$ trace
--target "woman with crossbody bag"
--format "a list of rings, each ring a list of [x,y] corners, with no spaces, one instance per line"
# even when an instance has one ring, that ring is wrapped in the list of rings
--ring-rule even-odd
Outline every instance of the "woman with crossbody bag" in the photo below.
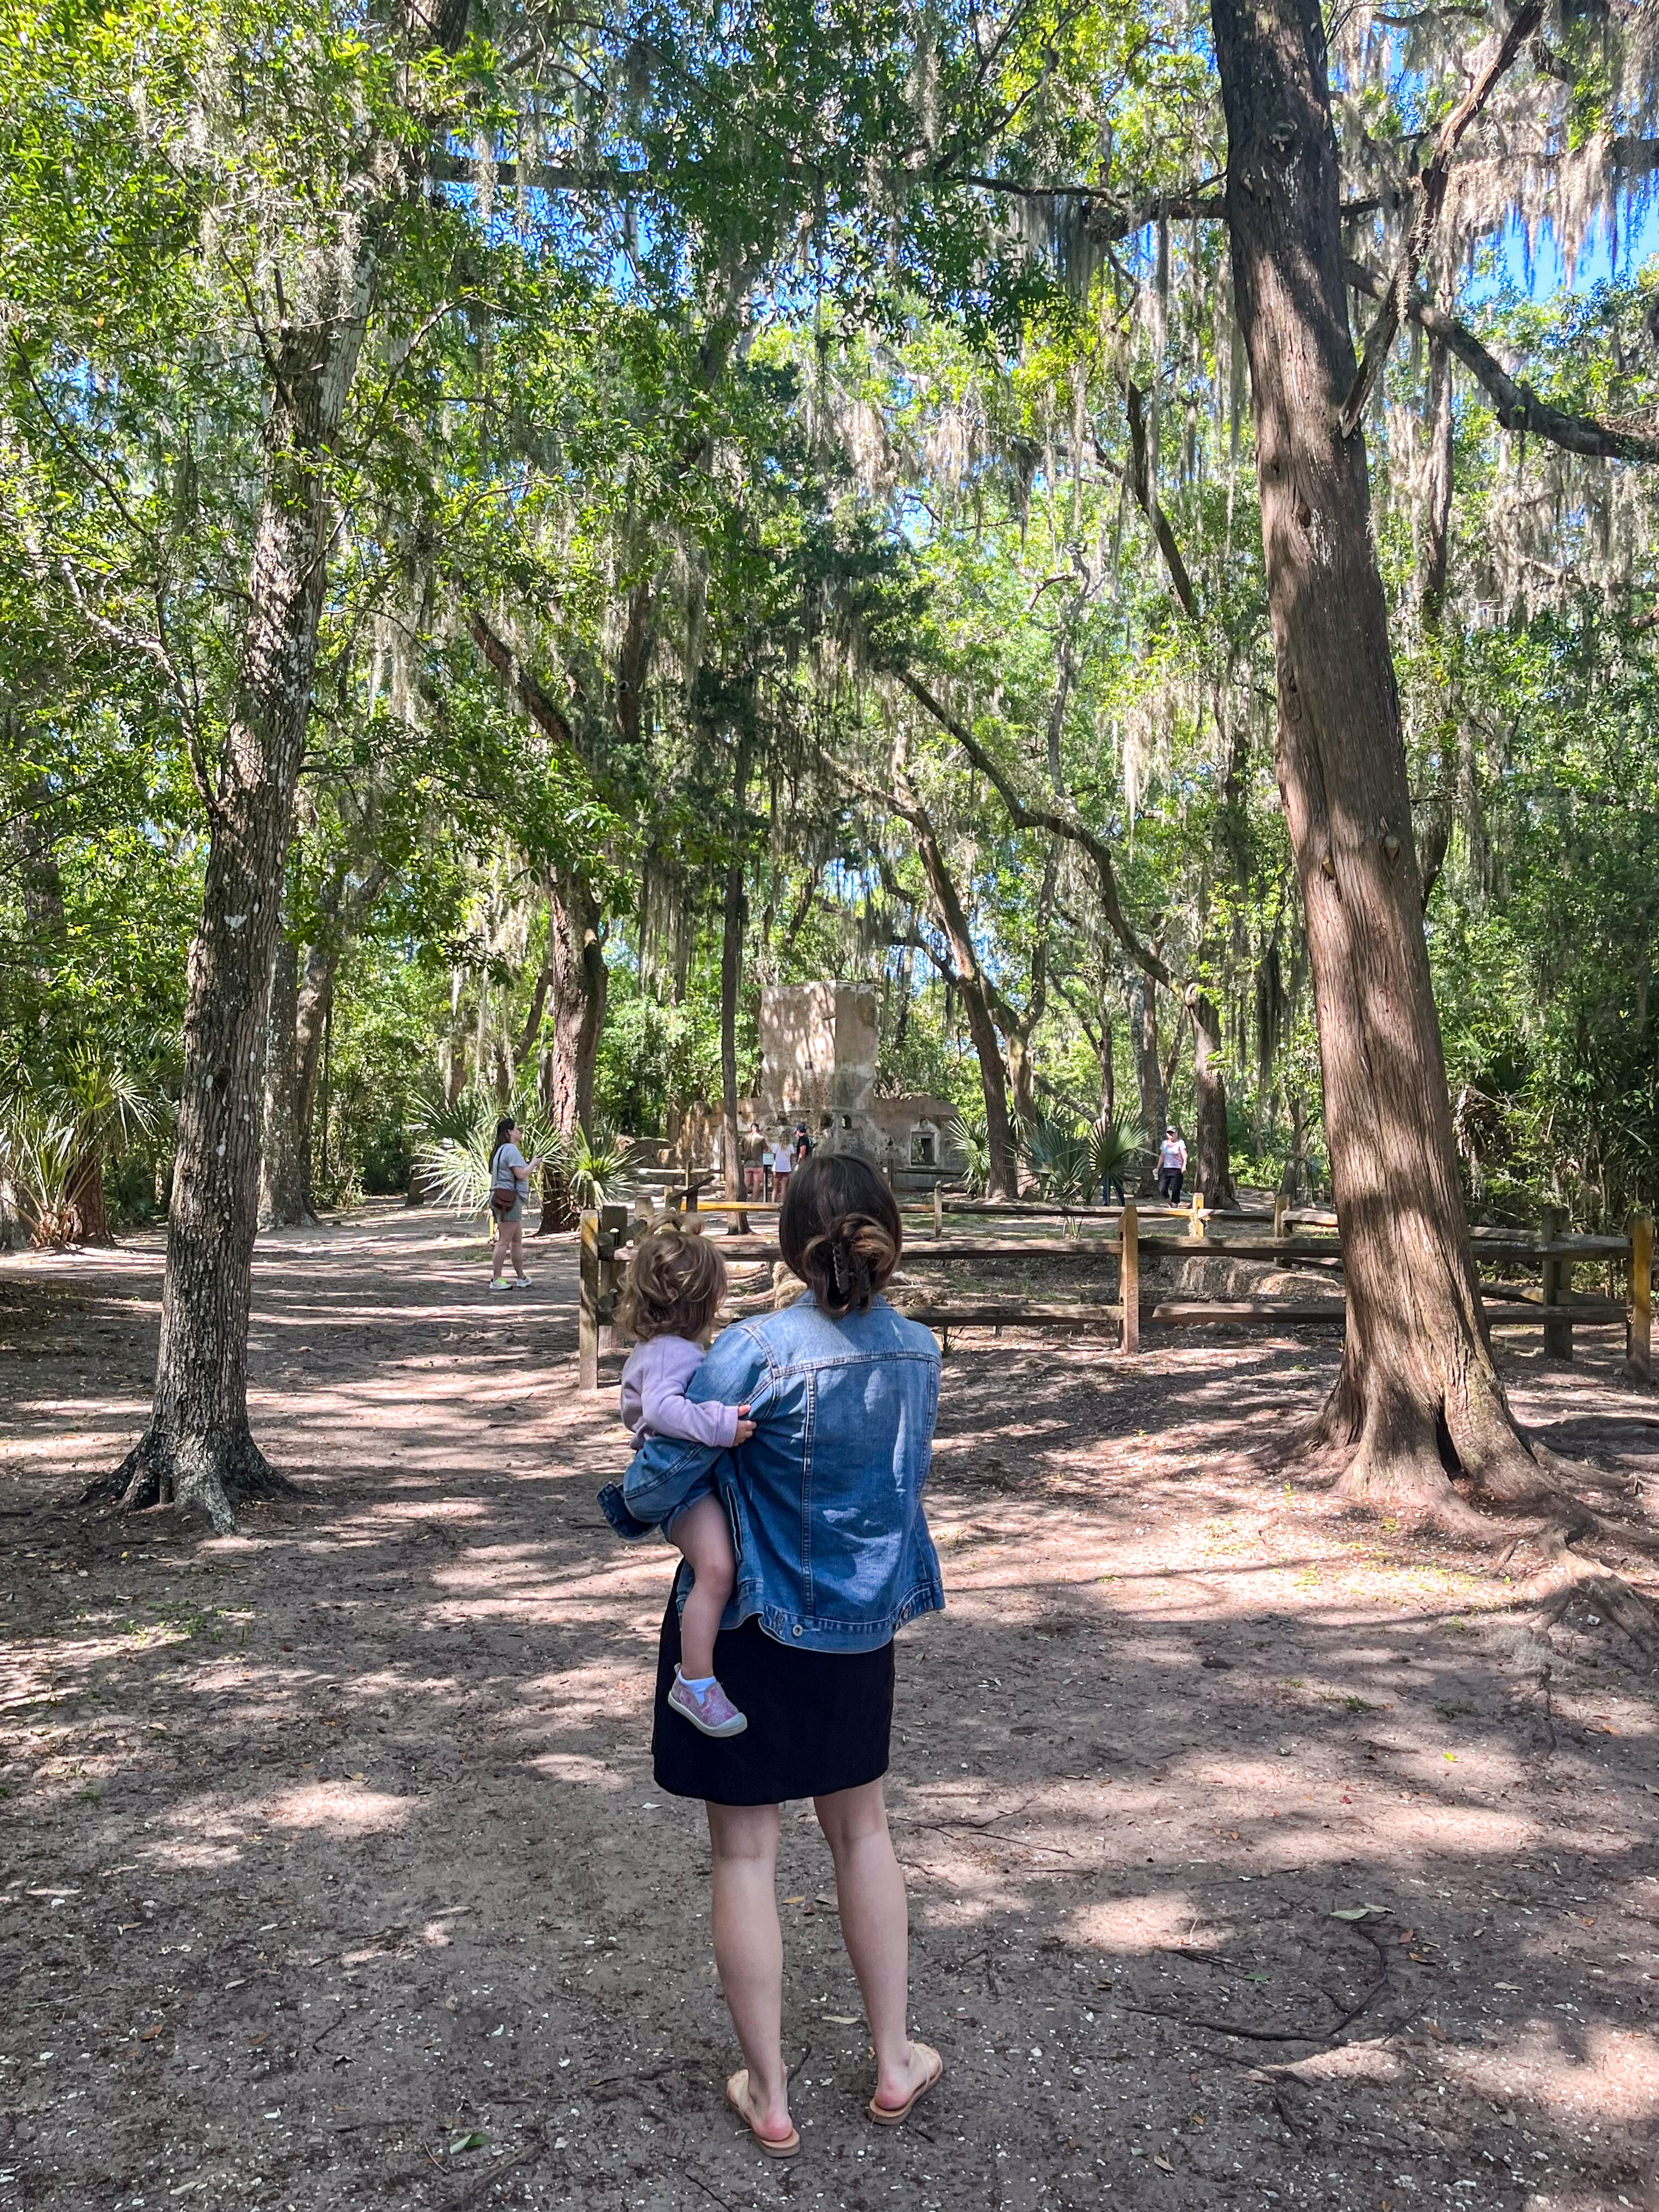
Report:
[[[493,1255],[491,1291],[530,1287],[530,1279],[522,1270],[523,1224],[531,1171],[517,1143],[518,1124],[511,1116],[498,1120],[490,1163],[490,1206],[496,1233]],[[515,1276],[511,1285],[503,1278],[503,1267],[510,1256]]]

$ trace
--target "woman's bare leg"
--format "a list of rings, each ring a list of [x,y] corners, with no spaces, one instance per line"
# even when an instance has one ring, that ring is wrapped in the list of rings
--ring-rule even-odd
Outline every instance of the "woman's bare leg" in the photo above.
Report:
[[[671,1539],[693,1568],[695,1581],[681,1613],[682,1673],[694,1680],[714,1674],[714,1644],[735,1579],[735,1561],[730,1526],[725,1507],[717,1497],[703,1496],[673,1519],[668,1532]]]
[[[902,1874],[892,1848],[880,1781],[815,1799],[815,1811],[833,1855],[842,1937],[862,1993],[878,2065],[876,2102],[894,2107],[902,2106],[927,2077],[930,2062],[908,2036],[908,1906]]]
[[[509,1250],[511,1232],[505,1218],[499,1218],[495,1240],[492,1254],[492,1278],[500,1280]]]
[[[524,1273],[522,1248],[523,1239],[523,1228],[521,1221],[515,1221],[511,1225],[509,1232],[510,1254],[515,1274],[521,1277]]]
[[[779,1829],[778,1807],[732,1807],[708,1802],[706,1807],[712,1846],[714,1948],[722,1990],[748,2068],[747,2117],[758,2133],[777,2142],[792,2133],[781,2038],[782,1948],[775,1901],[775,1863]]]

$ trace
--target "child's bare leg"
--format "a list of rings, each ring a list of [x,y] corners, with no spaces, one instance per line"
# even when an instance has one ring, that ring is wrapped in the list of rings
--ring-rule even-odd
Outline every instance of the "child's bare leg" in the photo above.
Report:
[[[714,1674],[714,1646],[720,1623],[735,1582],[735,1562],[730,1528],[724,1504],[711,1494],[698,1499],[674,1519],[668,1534],[692,1568],[696,1580],[683,1609],[681,1623],[682,1674],[694,1681]]]

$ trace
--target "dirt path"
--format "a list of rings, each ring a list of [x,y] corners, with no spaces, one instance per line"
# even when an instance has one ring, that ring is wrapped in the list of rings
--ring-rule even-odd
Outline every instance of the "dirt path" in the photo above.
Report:
[[[766,2166],[720,2112],[720,2084],[736,2057],[709,1964],[701,1816],[650,1787],[647,1713],[667,1555],[614,1543],[592,1492],[624,1457],[613,1399],[575,1396],[573,1253],[536,1245],[531,1292],[491,1299],[471,1240],[434,1215],[380,1212],[261,1245],[256,1278],[255,1421],[263,1443],[312,1492],[219,1540],[159,1516],[100,1522],[72,1502],[142,1425],[157,1325],[160,1252],[0,1262],[0,1534],[4,1548],[0,1903],[0,2203],[53,2209],[566,2205],[584,2212],[706,2212],[706,2207],[1060,2207],[1656,2208],[1655,1680],[1582,1609],[1541,1642],[1516,1620],[1488,1562],[1358,1520],[1249,1470],[1243,1454],[1310,1405],[1335,1355],[1330,1341],[1176,1342],[1130,1366],[1090,1348],[952,1347],[932,1498],[951,1609],[903,1638],[892,1805],[913,1883],[915,2020],[946,2056],[942,2090],[898,2137],[863,2124],[866,2039],[836,1929],[828,1857],[799,1808],[786,1812],[787,2033],[806,2153],[793,2170]],[[1659,1502],[1659,1402],[1615,1383],[1606,1348],[1565,1370],[1511,1361],[1521,1407],[1555,1442],[1626,1471]]]

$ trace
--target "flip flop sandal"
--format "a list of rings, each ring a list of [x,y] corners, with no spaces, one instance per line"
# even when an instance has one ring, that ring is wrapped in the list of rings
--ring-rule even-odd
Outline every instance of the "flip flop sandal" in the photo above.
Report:
[[[930,2046],[918,2042],[913,2047],[927,2054],[930,2063],[927,2076],[902,2106],[896,2107],[883,2106],[872,2098],[866,2108],[867,2116],[876,2124],[885,2126],[897,2126],[908,2118],[915,2106],[940,2080],[943,2071],[943,2062],[939,2053]]]
[[[791,2159],[799,2152],[802,2142],[799,2131],[792,2126],[788,2137],[779,2139],[764,2137],[756,2128],[743,2100],[748,2084],[748,2074],[746,2069],[737,2071],[727,2081],[726,2094],[728,2105],[750,2131],[757,2146],[765,2156],[776,2160]]]

